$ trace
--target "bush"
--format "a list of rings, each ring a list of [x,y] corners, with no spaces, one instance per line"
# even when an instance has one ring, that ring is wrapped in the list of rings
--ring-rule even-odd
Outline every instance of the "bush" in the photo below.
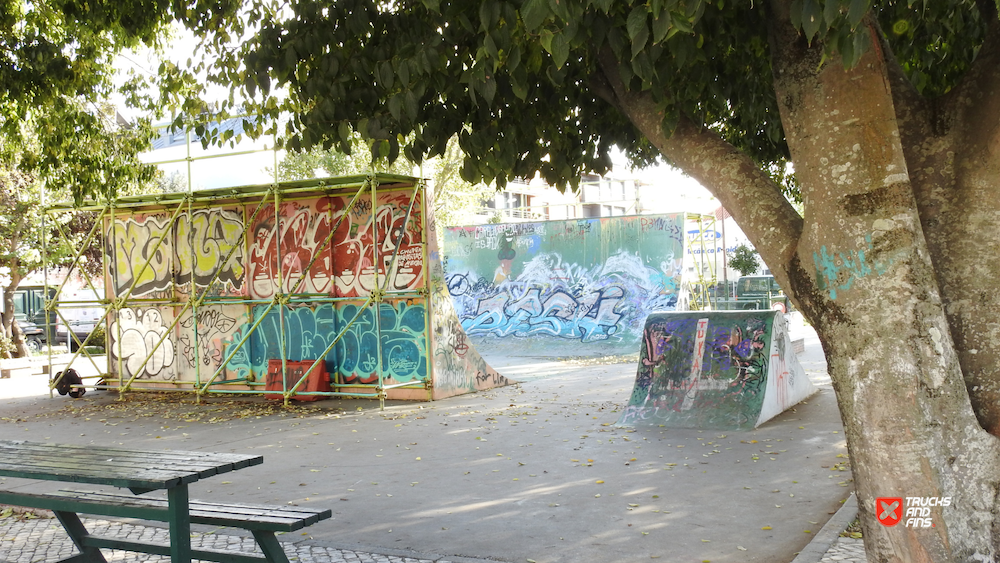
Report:
[[[88,341],[88,345],[101,347],[103,348],[107,348],[107,337],[106,328],[104,323],[98,323],[93,330]]]
[[[12,341],[0,329],[0,358],[10,358],[14,352],[15,348]]]

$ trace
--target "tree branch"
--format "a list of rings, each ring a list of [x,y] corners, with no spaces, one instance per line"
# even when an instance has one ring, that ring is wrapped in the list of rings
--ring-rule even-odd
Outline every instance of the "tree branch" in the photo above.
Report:
[[[590,77],[589,84],[592,91],[620,112],[625,113],[616,96],[614,89],[603,73],[596,73]]]
[[[611,103],[623,113],[669,162],[697,180],[711,192],[733,216],[744,232],[754,244],[783,287],[790,287],[788,275],[802,230],[803,220],[784,196],[780,188],[753,160],[709,129],[699,127],[683,116],[672,135],[665,134],[662,127],[662,113],[649,93],[629,91],[619,77],[617,60],[606,45],[599,54],[599,63],[608,92],[594,91],[603,98],[613,93]]]

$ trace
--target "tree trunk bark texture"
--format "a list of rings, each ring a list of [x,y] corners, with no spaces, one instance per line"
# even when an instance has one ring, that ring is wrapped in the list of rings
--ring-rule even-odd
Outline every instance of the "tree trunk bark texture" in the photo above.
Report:
[[[648,94],[628,91],[617,76],[616,63],[602,52],[601,69],[613,93],[611,101],[673,163],[705,185],[732,214],[821,337],[846,430],[869,561],[927,562],[1000,560],[1000,439],[1000,375],[1000,293],[994,289],[1000,276],[1000,262],[983,255],[982,249],[1000,248],[1000,199],[996,180],[1000,175],[1000,97],[1000,48],[988,41],[965,85],[932,105],[915,94],[880,41],[873,21],[866,22],[875,45],[855,68],[845,71],[839,61],[822,61],[822,46],[809,44],[789,23],[788,0],[771,1],[771,62],[783,125],[804,200],[803,218],[782,197],[780,190],[751,160],[711,132],[682,120],[670,138],[661,133],[662,118]],[[877,497],[951,497],[947,507],[931,506],[932,527],[885,526],[877,520]]]
[[[804,308],[821,336],[848,437],[870,561],[995,561],[1000,555],[1000,532],[997,521],[1000,486],[1000,444],[988,431],[998,428],[992,408],[973,409],[975,403],[994,405],[981,392],[996,392],[997,364],[986,366],[969,350],[984,346],[984,358],[996,352],[983,326],[996,321],[984,306],[997,298],[981,294],[997,278],[975,277],[982,272],[981,240],[967,239],[969,224],[954,212],[962,199],[975,193],[984,198],[994,189],[983,176],[981,155],[958,154],[957,145],[930,134],[919,135],[917,112],[906,109],[902,120],[896,106],[906,101],[893,93],[894,60],[886,54],[870,21],[874,46],[852,70],[820,62],[821,48],[811,47],[789,26],[775,25],[772,31],[772,53],[776,88],[785,131],[805,203],[803,235],[798,242],[797,262],[802,269],[791,274],[793,291],[810,295]],[[876,518],[877,497],[951,497],[948,507],[932,507],[933,528],[882,525]],[[925,164],[923,177],[915,182],[911,169],[921,167],[913,156],[925,152],[962,179],[940,185]],[[937,217],[931,229],[925,231],[930,210],[952,209],[952,217]],[[999,216],[993,210],[976,224],[986,228],[991,213],[994,234]],[[966,386],[966,370],[974,364],[979,370]],[[949,135],[960,138],[974,127],[960,127]],[[943,200],[936,205],[925,202],[935,197]],[[997,202],[994,195],[984,207],[989,208]]]
[[[22,332],[16,321],[14,313],[14,298],[15,292],[21,281],[21,276],[17,269],[17,263],[15,259],[11,275],[11,284],[7,287],[3,288],[3,307],[0,311],[0,319],[2,319],[2,328],[5,336],[10,340],[14,347],[14,357],[26,357],[30,354]]]

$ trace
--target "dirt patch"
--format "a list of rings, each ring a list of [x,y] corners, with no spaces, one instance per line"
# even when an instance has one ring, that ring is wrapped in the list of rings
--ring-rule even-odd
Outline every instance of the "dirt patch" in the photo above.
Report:
[[[210,397],[197,404],[188,396],[181,396],[176,393],[132,392],[124,395],[120,400],[112,399],[84,403],[76,402],[54,410],[35,414],[31,418],[81,418],[88,421],[93,419],[102,422],[112,419],[135,421],[147,418],[156,418],[191,423],[216,423],[242,419],[267,417],[294,418],[321,416],[335,416],[345,412],[344,406],[327,401],[305,404],[292,404],[286,407],[281,401],[268,401],[259,397]]]

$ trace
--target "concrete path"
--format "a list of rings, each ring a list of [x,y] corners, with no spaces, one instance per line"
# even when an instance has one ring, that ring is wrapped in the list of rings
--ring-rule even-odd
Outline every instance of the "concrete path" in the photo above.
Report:
[[[809,543],[853,489],[849,470],[840,471],[846,450],[839,414],[816,337],[810,334],[801,362],[820,393],[752,432],[726,432],[613,426],[632,389],[635,364],[603,364],[598,361],[560,362],[536,358],[490,357],[489,361],[506,376],[526,380],[519,385],[432,403],[392,403],[382,412],[375,401],[325,400],[284,410],[272,404],[220,398],[198,407],[181,394],[135,397],[122,404],[115,394],[92,392],[78,400],[15,391],[32,384],[0,382],[1,433],[4,438],[264,454],[265,464],[197,483],[191,490],[195,498],[332,507],[335,517],[308,528],[303,538],[322,548],[354,553],[414,555],[413,560],[460,561],[464,558],[516,562],[638,561],[642,560],[736,562],[789,562]],[[2,479],[2,488],[42,491],[52,484]],[[12,558],[2,541],[0,559]],[[300,560],[340,561],[305,557]]]

